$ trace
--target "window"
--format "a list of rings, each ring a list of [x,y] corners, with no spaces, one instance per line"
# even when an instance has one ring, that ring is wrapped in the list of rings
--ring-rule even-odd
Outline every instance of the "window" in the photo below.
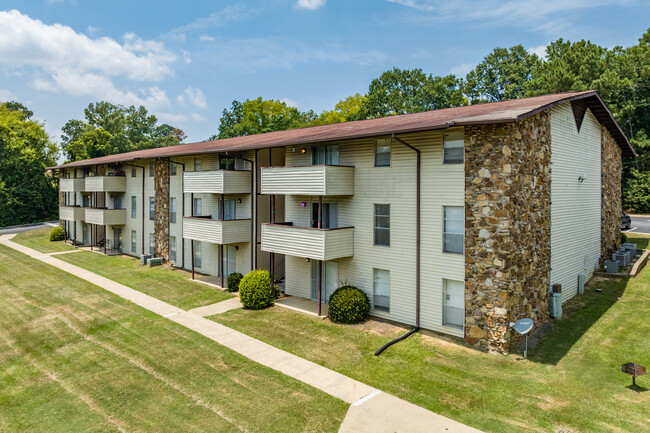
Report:
[[[169,217],[170,223],[176,223],[177,202],[177,200],[175,197],[172,197],[171,199],[170,197],[170,213]]]
[[[137,235],[135,230],[132,230],[131,233],[131,251],[134,253],[138,252],[137,251]]]
[[[464,250],[464,207],[444,207],[444,230],[443,234],[444,240],[444,247],[443,251],[449,253],[455,253],[462,254]]]
[[[374,161],[375,167],[383,167],[391,165],[391,138],[385,139],[379,139],[375,140],[375,157]]]
[[[170,261],[172,262],[176,262],[176,237],[174,236],[170,236]]]
[[[318,300],[319,286],[321,289],[321,300],[325,302],[329,302],[329,298],[338,287],[339,285],[339,269],[338,262],[332,261],[327,261],[311,260],[311,300]],[[319,264],[323,265],[320,270],[321,280],[319,285]]]
[[[235,170],[236,168],[236,159],[233,157],[224,156],[220,156],[219,161],[219,168],[223,170]]]
[[[386,204],[374,204],[374,245],[390,246],[390,205]]]
[[[202,242],[200,241],[194,241],[194,267],[199,268],[201,268],[202,248]]]
[[[464,136],[461,134],[445,134],[444,138],[443,151],[443,164],[462,164],[464,161]]]
[[[444,279],[443,282],[443,325],[463,330],[464,326],[465,311],[464,304],[464,282]]]
[[[155,165],[154,161],[150,161],[149,166],[149,175],[150,177],[154,177],[155,173]]]
[[[388,270],[374,269],[373,284],[373,308],[377,310],[389,311],[390,303],[390,273]]]
[[[136,177],[137,175],[137,168],[134,166],[132,166],[131,169],[131,177]]]
[[[176,176],[177,174],[177,164],[173,162],[171,162],[170,165],[170,175],[172,176]]]
[[[154,197],[149,197],[149,218],[150,220],[154,220],[155,205],[155,201]]]
[[[223,202],[219,201],[219,220],[222,216],[222,206],[224,207],[223,212],[223,220],[236,220],[236,199],[225,199]]]
[[[122,196],[115,196],[113,202],[113,208],[116,209],[122,209]]]
[[[328,203],[330,202],[322,204],[321,216],[322,220],[321,228],[327,229],[338,228],[338,203]],[[312,228],[318,228],[318,202],[312,202]]]
[[[322,145],[320,146],[313,146],[311,150],[312,152],[312,165],[339,165],[339,150],[338,145]]]
[[[154,243],[155,245],[154,237],[154,233],[150,233],[149,240],[149,253],[153,258],[154,254]]]
[[[137,218],[137,205],[136,196],[131,196],[131,218],[133,219]]]
[[[194,171],[202,171],[202,157],[200,156],[195,156],[194,159]]]
[[[202,199],[200,198],[194,198],[193,209],[193,216],[202,216]]]

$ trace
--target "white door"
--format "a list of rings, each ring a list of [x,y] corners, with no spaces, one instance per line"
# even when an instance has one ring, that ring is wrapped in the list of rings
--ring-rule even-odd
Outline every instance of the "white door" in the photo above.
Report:
[[[321,293],[322,302],[328,303],[330,295],[338,288],[338,262],[322,262],[322,274],[321,278],[322,282]],[[316,260],[311,260],[311,298],[314,300],[318,300],[318,289],[319,285],[318,281],[319,265],[320,261]]]
[[[445,292],[443,302],[443,325],[463,329],[465,316],[464,293],[464,282],[462,281],[444,280],[444,290]]]
[[[227,278],[228,276],[236,271],[235,252],[235,247],[230,245],[224,245],[224,255],[223,259],[224,263],[224,278]]]

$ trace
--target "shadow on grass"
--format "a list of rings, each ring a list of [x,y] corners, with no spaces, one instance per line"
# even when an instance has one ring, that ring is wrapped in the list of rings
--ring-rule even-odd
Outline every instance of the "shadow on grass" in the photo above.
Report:
[[[546,364],[557,364],[571,349],[576,342],[622,297],[629,279],[610,280],[604,279],[587,286],[583,295],[577,295],[563,305],[563,311],[562,318],[558,320],[553,320],[551,327],[538,337],[537,345],[530,352],[529,359],[534,362]],[[603,290],[598,293],[595,288]]]
[[[635,386],[631,385],[627,386],[627,388],[638,393],[641,393],[646,392],[650,389],[640,386],[638,384]]]

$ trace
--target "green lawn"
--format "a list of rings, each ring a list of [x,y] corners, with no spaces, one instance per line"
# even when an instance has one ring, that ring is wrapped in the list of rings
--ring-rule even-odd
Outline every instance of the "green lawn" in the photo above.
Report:
[[[650,422],[650,393],[630,390],[631,378],[620,371],[622,363],[633,361],[650,367],[650,326],[648,306],[650,302],[650,267],[634,280],[607,280],[597,284],[604,290],[600,293],[589,287],[586,293],[565,305],[565,314],[540,341],[527,360],[518,355],[500,356],[479,352],[454,339],[428,336],[419,334],[390,348],[379,357],[372,355],[378,348],[401,332],[393,330],[389,336],[365,325],[350,326],[340,325],[276,307],[261,311],[236,310],[211,318],[266,342],[459,421],[489,432],[539,431],[548,432],[645,432]],[[650,389],[650,377],[644,376],[637,382]]]
[[[346,404],[311,387],[251,361],[187,329],[75,277],[0,245],[0,395],[0,432],[98,432],[121,431],[157,432],[242,432],[336,432],[348,408]]]
[[[628,238],[628,242],[632,243],[636,243],[638,249],[648,249],[648,244],[650,240],[650,235],[645,235],[632,232],[626,232],[627,238]]]
[[[61,251],[74,250],[74,247],[66,244],[63,241],[53,242],[49,240],[49,235],[53,227],[47,227],[40,229],[20,233],[15,236],[12,241],[33,249],[43,253],[59,252]]]
[[[126,256],[107,256],[93,252],[83,251],[78,253],[57,255],[57,258],[78,266],[142,292],[183,309],[190,309],[222,301],[230,298],[234,295],[223,292],[200,283],[190,281],[191,274],[183,270],[168,268],[160,266],[156,267],[141,266],[139,260]]]

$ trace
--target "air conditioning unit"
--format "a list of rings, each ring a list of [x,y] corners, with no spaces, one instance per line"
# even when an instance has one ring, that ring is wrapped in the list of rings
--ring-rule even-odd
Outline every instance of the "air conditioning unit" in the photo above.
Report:
[[[149,254],[143,254],[140,256],[141,260],[141,265],[145,265],[147,264],[147,260],[151,258],[152,256]]]
[[[606,260],[604,264],[604,267],[607,273],[619,273],[620,269],[620,262],[617,260]]]

